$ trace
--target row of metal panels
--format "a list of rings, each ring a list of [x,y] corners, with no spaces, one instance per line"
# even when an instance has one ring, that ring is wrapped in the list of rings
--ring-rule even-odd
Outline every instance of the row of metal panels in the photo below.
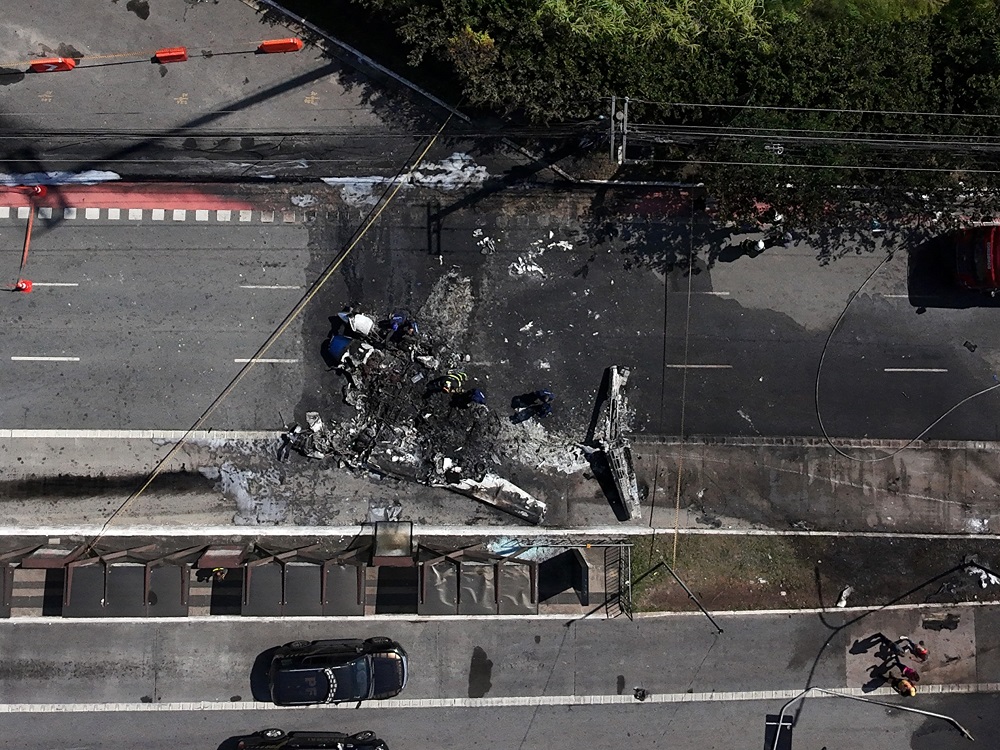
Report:
[[[378,586],[378,595],[397,599],[401,610],[431,615],[535,614],[538,610],[536,569],[532,566],[451,561],[444,559],[407,569],[398,568]],[[213,584],[216,593],[222,591],[239,596],[238,613],[249,616],[364,616],[366,602],[365,565],[294,563],[251,565],[228,571],[225,581]],[[72,565],[65,567],[61,613],[64,617],[188,617],[191,567],[175,565],[149,566],[135,563]],[[0,605],[0,617],[10,617],[14,567],[3,566],[3,596]]]
[[[250,616],[299,616],[322,615],[359,616],[364,614],[364,567],[356,565],[291,563],[284,565],[273,564],[229,570],[225,581],[213,585],[225,593],[234,592],[240,599],[239,613]],[[189,615],[191,584],[191,567],[175,565],[149,566],[134,563],[71,565],[64,568],[62,617],[185,617]],[[2,579],[3,595],[0,605],[0,617],[10,617],[14,574],[13,566],[4,566]]]

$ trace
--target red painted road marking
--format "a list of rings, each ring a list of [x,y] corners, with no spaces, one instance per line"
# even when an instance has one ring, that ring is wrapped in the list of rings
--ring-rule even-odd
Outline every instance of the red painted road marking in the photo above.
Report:
[[[34,205],[40,207],[62,208],[66,207],[93,208],[182,209],[243,210],[259,208],[242,197],[226,195],[179,184],[160,184],[154,185],[122,183],[92,185],[70,185],[48,186],[47,196],[32,198],[23,193],[23,188],[0,187],[0,205],[15,207]]]

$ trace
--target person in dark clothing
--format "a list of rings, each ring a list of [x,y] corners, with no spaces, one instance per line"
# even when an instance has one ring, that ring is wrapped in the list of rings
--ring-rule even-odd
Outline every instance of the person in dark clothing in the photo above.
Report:
[[[555,395],[547,389],[540,389],[533,392],[514,397],[511,402],[511,407],[516,413],[511,416],[511,421],[517,423],[525,421],[533,416],[537,418],[545,418],[551,414],[553,410],[552,403]]]

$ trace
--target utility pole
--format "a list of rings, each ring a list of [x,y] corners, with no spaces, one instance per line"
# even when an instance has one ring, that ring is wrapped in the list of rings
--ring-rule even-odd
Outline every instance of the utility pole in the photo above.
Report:
[[[619,165],[624,163],[627,145],[628,113],[629,97],[624,98],[622,110],[617,109],[617,97],[613,95],[611,99],[610,134],[610,153],[612,160],[616,160]],[[618,147],[617,133],[621,132],[621,146]]]

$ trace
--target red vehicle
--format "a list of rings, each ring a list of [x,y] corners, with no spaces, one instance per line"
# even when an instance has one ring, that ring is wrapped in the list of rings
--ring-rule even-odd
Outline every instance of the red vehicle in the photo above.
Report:
[[[956,247],[957,273],[957,280],[963,286],[970,289],[989,292],[995,296],[1000,289],[1000,225],[986,225],[967,228],[959,231]]]

